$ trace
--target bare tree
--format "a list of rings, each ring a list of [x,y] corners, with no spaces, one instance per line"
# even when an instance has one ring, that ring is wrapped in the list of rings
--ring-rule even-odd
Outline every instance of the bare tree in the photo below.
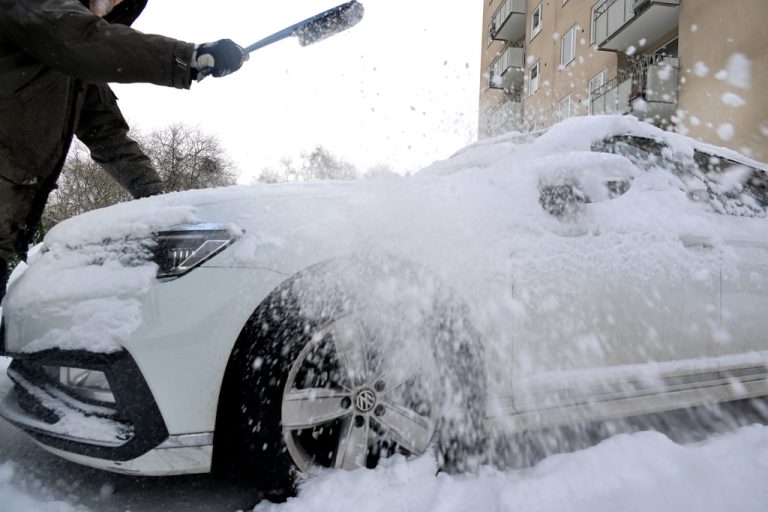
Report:
[[[204,134],[199,129],[180,124],[174,124],[163,129],[154,131],[147,136],[139,136],[138,139],[147,155],[151,158],[164,183],[166,191],[177,191],[235,185],[237,178],[237,173],[233,164],[226,155],[219,140],[214,136]]]
[[[86,147],[77,141],[73,146],[57,184],[58,188],[52,192],[42,218],[42,226],[45,231],[60,221],[84,212],[108,206],[131,199],[130,194],[126,191],[92,160]]]
[[[199,129],[179,124],[175,124],[163,129],[135,137],[151,160],[163,180],[166,192],[234,185],[237,179],[236,169],[216,137],[202,133]],[[58,188],[52,193],[43,217],[43,229],[46,230],[62,220],[84,212],[129,200],[131,196],[94,162],[90,158],[88,151],[81,143],[74,143],[58,183]]]
[[[338,157],[322,146],[317,146],[310,152],[302,152],[297,166],[289,157],[282,159],[278,168],[263,168],[256,181],[264,183],[272,183],[309,180],[351,180],[359,177],[359,173],[354,165]]]

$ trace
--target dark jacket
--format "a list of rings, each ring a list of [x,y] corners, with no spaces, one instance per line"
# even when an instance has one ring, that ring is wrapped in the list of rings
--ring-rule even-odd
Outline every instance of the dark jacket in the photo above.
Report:
[[[106,82],[141,82],[180,88],[190,88],[190,65],[194,48],[192,44],[156,35],[145,35],[128,27],[144,9],[147,0],[124,0],[103,20],[87,9],[87,0],[0,0],[0,177],[19,185],[37,185],[46,190],[43,205],[49,189],[54,187],[74,135],[88,146],[94,159],[136,198],[161,192],[162,184],[150,161],[128,135],[128,127]]]

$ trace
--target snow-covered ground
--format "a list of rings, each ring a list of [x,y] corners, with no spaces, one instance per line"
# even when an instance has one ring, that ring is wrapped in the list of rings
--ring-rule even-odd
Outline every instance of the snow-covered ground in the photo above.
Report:
[[[361,470],[349,473],[330,473],[306,484],[297,498],[281,505],[261,504],[254,509],[259,512],[368,511],[458,512],[471,511],[582,511],[586,512],[645,511],[765,511],[768,503],[768,427],[753,426],[697,444],[688,446],[677,445],[661,434],[652,432],[616,436],[594,447],[572,454],[552,456],[530,469],[505,472],[487,469],[474,476],[457,477],[435,473],[435,465],[429,458],[413,461],[395,460],[374,471]]]

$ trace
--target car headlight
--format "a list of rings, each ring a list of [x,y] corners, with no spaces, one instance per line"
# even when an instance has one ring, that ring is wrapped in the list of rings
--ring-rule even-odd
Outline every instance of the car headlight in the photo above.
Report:
[[[115,403],[115,399],[108,382],[106,375],[100,371],[69,367],[44,367],[50,378],[51,378],[67,391],[78,397],[88,400],[111,403]]]
[[[226,226],[214,224],[199,224],[179,227],[158,233],[154,260],[159,266],[157,277],[161,279],[171,279],[180,277],[214,257],[235,241],[241,234],[234,229]]]

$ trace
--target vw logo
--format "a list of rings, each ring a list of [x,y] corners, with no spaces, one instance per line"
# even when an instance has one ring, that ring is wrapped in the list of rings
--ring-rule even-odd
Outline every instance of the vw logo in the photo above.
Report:
[[[362,389],[357,395],[355,399],[355,405],[357,409],[361,412],[366,413],[371,411],[374,407],[376,403],[376,395],[372,390],[368,389]]]

